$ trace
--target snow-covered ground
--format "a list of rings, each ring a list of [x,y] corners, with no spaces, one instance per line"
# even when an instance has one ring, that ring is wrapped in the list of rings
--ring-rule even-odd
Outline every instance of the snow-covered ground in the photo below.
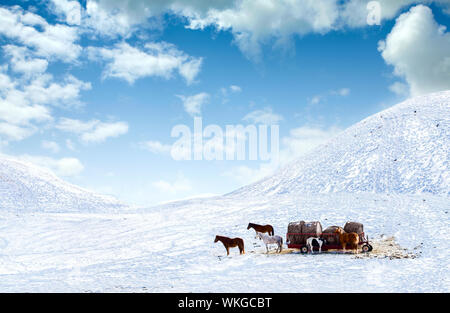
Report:
[[[311,197],[279,197],[275,199],[256,198],[249,201],[241,201],[231,198],[185,201],[172,208],[159,208],[147,213],[131,214],[47,214],[2,215],[0,221],[0,291],[22,291],[133,292],[168,292],[173,291],[196,292],[269,292],[328,291],[421,292],[450,292],[449,261],[449,199],[435,196],[406,196],[363,194],[324,194]],[[254,239],[254,231],[245,229],[248,222],[273,224],[276,232],[284,237],[288,222],[301,219],[321,220],[324,225],[341,225],[349,219],[363,222],[370,237],[376,239],[382,235],[394,235],[402,246],[418,257],[404,259],[372,258],[357,259],[354,255],[333,254],[303,255],[297,253],[277,255],[273,254],[266,255],[264,247]],[[228,258],[222,245],[213,241],[216,234],[243,237],[246,245],[246,255],[239,255],[235,248]]]
[[[174,291],[197,292],[308,292],[313,291],[336,292],[450,292],[449,232],[450,186],[449,180],[450,114],[450,92],[443,92],[405,102],[356,124],[310,154],[281,170],[273,176],[224,196],[175,202],[147,209],[132,209],[111,198],[100,196],[64,182],[42,169],[14,160],[0,158],[0,291],[59,292],[107,292],[111,291],[152,292]],[[265,248],[255,239],[253,230],[246,230],[248,222],[273,224],[276,233],[285,237],[288,222],[320,220],[324,227],[343,224],[348,220],[364,222],[366,232],[376,245],[384,238],[393,236],[409,258],[391,258],[379,253],[376,258],[334,253],[303,255],[297,253],[265,254]],[[216,234],[233,237],[241,237],[245,240],[246,254],[241,256],[235,248],[228,258],[222,245],[213,241]]]

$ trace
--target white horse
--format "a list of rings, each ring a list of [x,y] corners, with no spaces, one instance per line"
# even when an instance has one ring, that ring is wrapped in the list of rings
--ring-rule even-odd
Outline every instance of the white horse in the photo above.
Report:
[[[267,253],[269,252],[268,245],[271,244],[276,244],[278,245],[277,250],[281,254],[283,241],[282,237],[277,235],[271,236],[264,234],[265,233],[256,232],[256,233],[260,240],[262,240],[266,246]]]
[[[321,253],[321,248],[324,242],[324,240],[316,237],[309,237],[306,241],[306,243],[309,248],[312,254],[313,252],[313,244],[314,240],[316,241],[319,246],[319,253]]]

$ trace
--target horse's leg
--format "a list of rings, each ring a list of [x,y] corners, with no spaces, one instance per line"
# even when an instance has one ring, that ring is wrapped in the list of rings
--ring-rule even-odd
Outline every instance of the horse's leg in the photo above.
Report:
[[[229,254],[229,247],[227,245],[226,249],[227,251],[227,257]]]
[[[267,253],[269,253],[268,244],[266,244],[266,249]]]

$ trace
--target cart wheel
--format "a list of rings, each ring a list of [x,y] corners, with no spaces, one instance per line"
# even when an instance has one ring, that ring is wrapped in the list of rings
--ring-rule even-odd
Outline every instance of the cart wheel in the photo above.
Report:
[[[300,250],[301,253],[304,254],[308,253],[308,247],[305,245],[301,247]]]
[[[366,244],[362,246],[362,252],[364,252],[364,253],[372,251],[372,246],[371,246],[367,244]]]

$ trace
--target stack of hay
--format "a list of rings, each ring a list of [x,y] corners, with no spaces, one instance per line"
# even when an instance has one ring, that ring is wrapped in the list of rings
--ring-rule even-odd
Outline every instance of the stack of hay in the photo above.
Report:
[[[335,230],[340,229],[347,233],[354,232],[362,236],[363,231],[363,224],[355,222],[347,222],[343,228],[338,226],[330,226],[322,231],[321,223],[317,221],[311,222],[300,221],[296,222],[289,223],[288,228],[287,241],[292,244],[297,244],[301,245],[306,243],[307,238],[312,237],[321,237],[325,239],[329,245],[339,245],[339,235],[335,235]]]
[[[287,241],[293,244],[305,244],[307,238],[312,237],[320,237],[322,233],[322,228],[321,223],[317,221],[313,222],[307,222],[302,221],[298,222],[293,222],[288,224],[288,230]]]
[[[338,229],[342,229],[343,231],[343,228],[338,226],[329,226],[324,230],[322,234],[322,238],[326,239],[328,245],[335,245],[339,244],[339,235],[335,234],[335,231]]]
[[[347,222],[344,227],[344,231],[348,233],[354,232],[358,234],[362,234],[364,230],[363,229],[363,224],[355,222]]]

